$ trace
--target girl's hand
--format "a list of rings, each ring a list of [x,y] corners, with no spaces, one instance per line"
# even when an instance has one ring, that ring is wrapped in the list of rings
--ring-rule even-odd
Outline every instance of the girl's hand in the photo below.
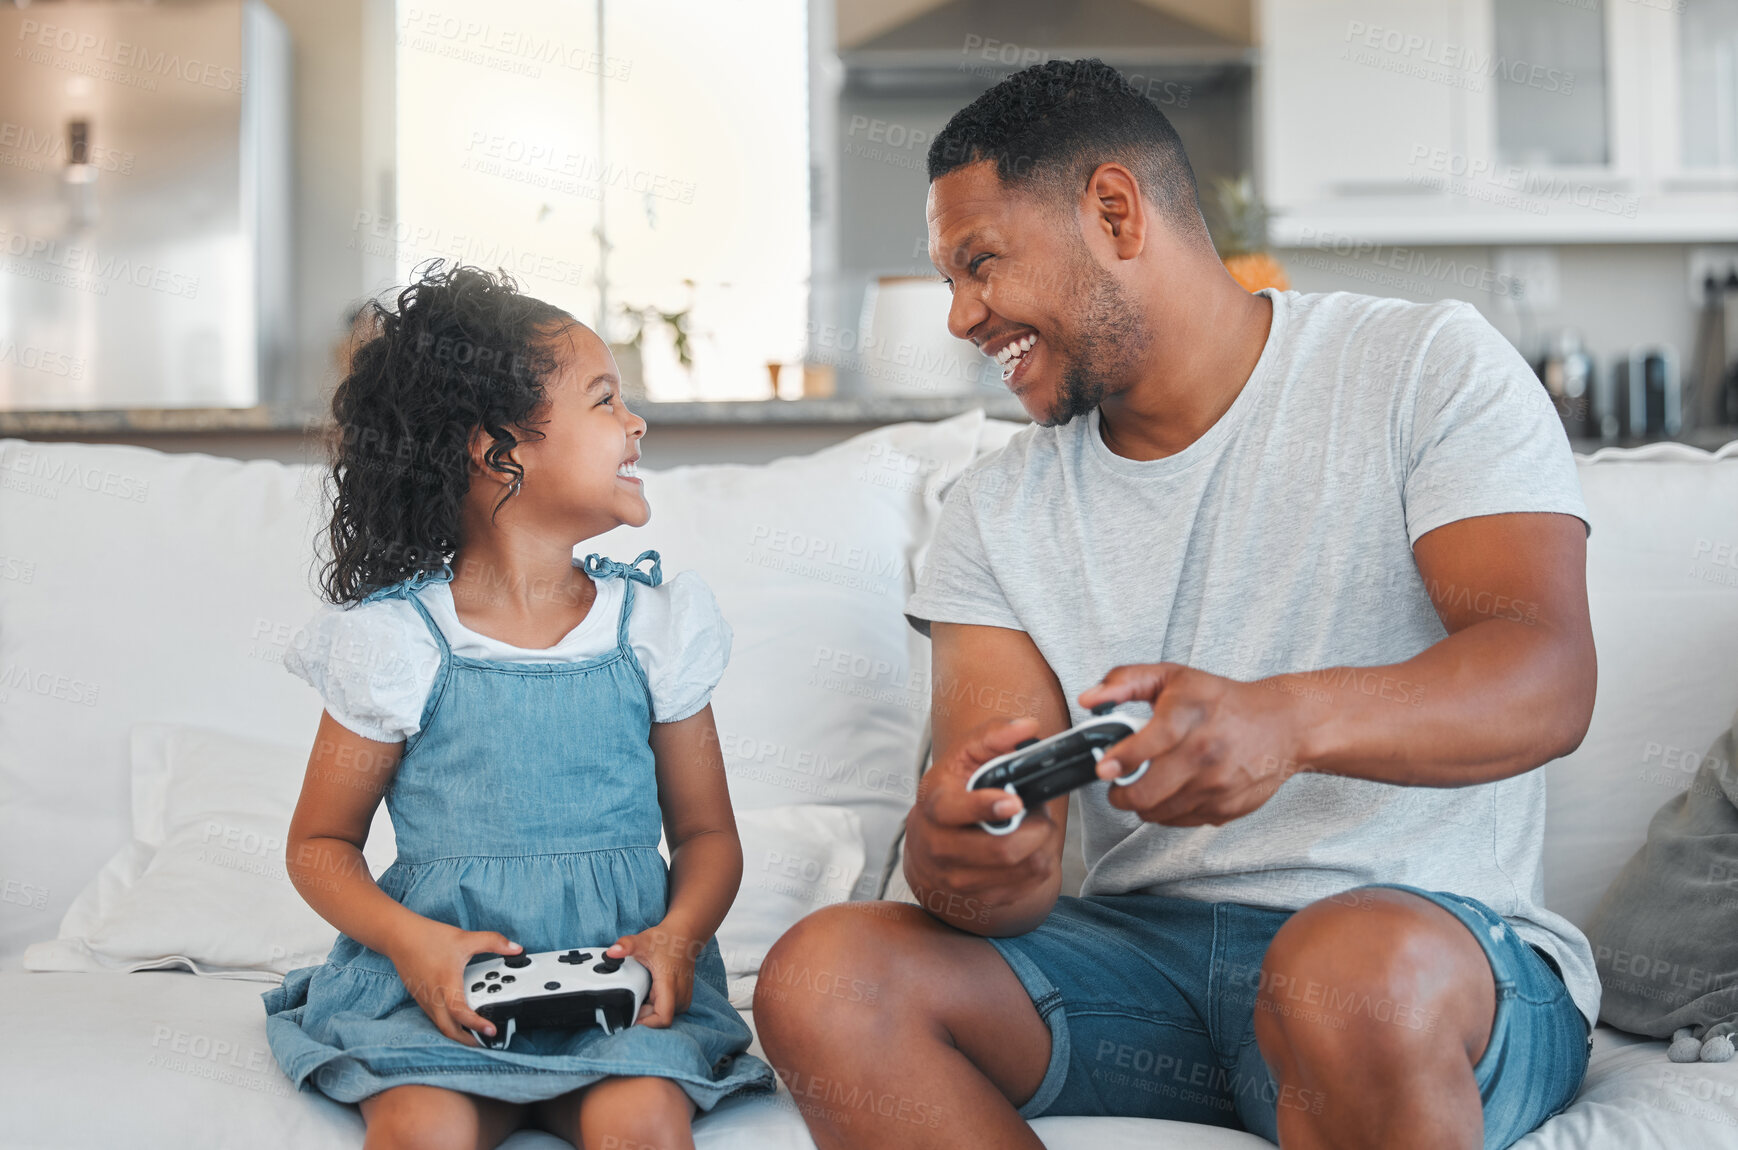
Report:
[[[610,957],[632,956],[646,966],[651,976],[651,987],[637,1020],[638,1024],[659,1028],[670,1027],[675,1015],[687,1009],[691,1005],[695,961],[704,943],[696,943],[686,934],[661,925],[637,934],[621,936],[605,953]]]
[[[493,1037],[495,1026],[467,1006],[463,971],[474,955],[485,953],[509,955],[521,953],[522,947],[496,932],[472,932],[426,919],[388,954],[402,982],[426,1015],[445,1036],[466,1045],[480,1045],[466,1027]]]

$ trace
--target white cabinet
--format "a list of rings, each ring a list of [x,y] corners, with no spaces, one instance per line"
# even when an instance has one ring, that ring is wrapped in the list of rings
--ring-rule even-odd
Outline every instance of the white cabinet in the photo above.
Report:
[[[1260,172],[1276,247],[1352,241],[1418,244],[1738,240],[1738,0],[1260,0],[1261,65],[1258,80]]]

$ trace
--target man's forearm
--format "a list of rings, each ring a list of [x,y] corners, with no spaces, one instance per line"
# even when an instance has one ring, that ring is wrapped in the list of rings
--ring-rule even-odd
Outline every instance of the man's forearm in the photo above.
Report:
[[[1404,662],[1390,666],[1328,669],[1266,678],[1260,684],[1291,696],[1302,734],[1298,763],[1276,765],[1283,771],[1310,770],[1405,785],[1456,786],[1492,781],[1519,774],[1572,751],[1584,736],[1593,707],[1596,664],[1590,635],[1554,630],[1539,622],[1492,619],[1464,628]]]
[[[1009,937],[1025,933],[1040,924],[1048,915],[1060,893],[1060,871],[1009,901],[993,902],[980,895],[956,890],[947,883],[945,875],[931,878],[913,873],[914,867],[906,866],[906,880],[919,904],[934,918],[958,929],[984,937]]]

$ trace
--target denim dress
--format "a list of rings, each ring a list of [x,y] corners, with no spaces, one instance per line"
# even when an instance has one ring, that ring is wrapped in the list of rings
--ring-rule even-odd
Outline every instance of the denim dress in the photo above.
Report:
[[[662,817],[649,738],[652,710],[647,678],[627,639],[636,581],[657,587],[661,577],[655,551],[629,564],[588,556],[588,575],[627,580],[614,651],[579,663],[513,663],[456,656],[414,591],[425,583],[452,579],[451,566],[377,590],[363,601],[399,596],[416,607],[441,650],[440,668],[385,799],[396,834],[398,858],[377,880],[384,893],[420,915],[470,931],[498,931],[530,952],[607,947],[620,936],[655,927],[666,914],[667,869],[658,849]],[[407,991],[389,958],[341,934],[323,965],[296,969],[264,997],[269,1045],[278,1063],[301,1090],[316,1088],[338,1101],[354,1102],[394,1086],[420,1083],[519,1103],[551,1098],[610,1076],[658,1076],[676,1081],[702,1111],[739,1089],[773,1089],[773,1071],[747,1051],[751,1032],[727,999],[726,976],[716,939],[707,940],[696,962],[691,1006],[664,1029],[633,1025],[609,1035],[595,1028],[519,1030],[505,1051],[471,1046],[444,1037]]]

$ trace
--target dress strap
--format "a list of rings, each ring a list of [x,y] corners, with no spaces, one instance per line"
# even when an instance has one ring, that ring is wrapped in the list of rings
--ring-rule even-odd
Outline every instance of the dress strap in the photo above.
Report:
[[[655,587],[661,584],[661,559],[657,550],[646,550],[630,563],[623,563],[606,558],[595,552],[584,559],[584,568],[587,574],[595,578],[617,575]],[[649,572],[639,570],[639,566],[649,558],[653,563]]]
[[[450,660],[451,652],[447,639],[415,592],[422,587],[434,583],[451,583],[455,573],[449,563],[443,563],[439,571],[420,571],[401,581],[375,590],[363,598],[363,603],[389,598],[400,598],[409,602],[421,616],[436,642],[444,662]]]
[[[595,578],[621,576],[624,580],[624,599],[618,622],[617,644],[620,649],[629,649],[628,626],[635,598],[635,581],[654,587],[661,585],[661,558],[656,550],[646,550],[630,563],[624,564],[594,553],[586,557],[584,564],[587,574]],[[650,572],[640,570],[640,565],[649,558],[652,563]]]

